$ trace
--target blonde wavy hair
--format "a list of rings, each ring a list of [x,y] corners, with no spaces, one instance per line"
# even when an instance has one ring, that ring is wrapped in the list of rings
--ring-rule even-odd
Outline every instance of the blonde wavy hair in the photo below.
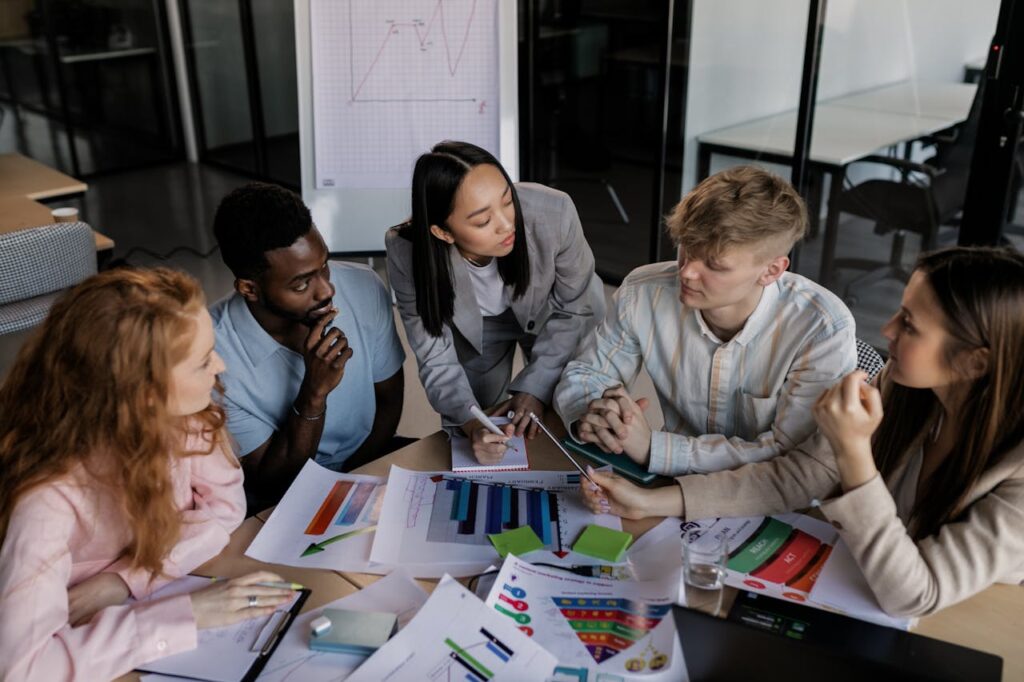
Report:
[[[790,183],[775,174],[754,166],[737,166],[708,177],[683,198],[666,218],[666,228],[671,239],[687,253],[698,258],[717,258],[728,248],[739,245],[762,244],[763,255],[767,257],[786,255],[797,241],[804,237],[808,224],[807,210],[804,201]]]
[[[159,573],[165,557],[180,537],[180,515],[173,502],[173,487],[170,475],[171,458],[209,454],[225,441],[223,409],[215,402],[196,415],[182,418],[167,413],[171,370],[187,357],[196,329],[194,315],[206,304],[201,287],[190,275],[166,268],[109,270],[89,278],[60,297],[41,326],[24,345],[0,391],[0,534],[4,534],[17,501],[30,491],[70,473],[79,464],[98,482],[121,495],[132,537],[125,553],[132,567]],[[204,451],[184,451],[187,432],[196,432],[209,447]]]

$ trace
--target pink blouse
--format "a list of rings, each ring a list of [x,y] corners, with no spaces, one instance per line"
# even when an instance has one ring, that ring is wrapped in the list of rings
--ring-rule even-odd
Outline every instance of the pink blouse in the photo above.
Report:
[[[211,454],[176,458],[171,465],[174,504],[182,512],[181,536],[163,564],[164,574],[151,582],[149,571],[129,569],[122,555],[131,538],[127,521],[115,492],[101,486],[80,467],[67,476],[30,492],[16,503],[0,553],[0,680],[94,680],[114,678],[148,661],[194,648],[198,639],[189,595],[109,607],[98,612],[88,623],[73,628],[68,621],[68,589],[100,572],[116,572],[125,581],[134,597],[141,598],[214,557],[228,543],[230,533],[243,521],[245,510],[242,471],[217,448]],[[190,449],[205,450],[199,436],[191,435],[185,445]]]

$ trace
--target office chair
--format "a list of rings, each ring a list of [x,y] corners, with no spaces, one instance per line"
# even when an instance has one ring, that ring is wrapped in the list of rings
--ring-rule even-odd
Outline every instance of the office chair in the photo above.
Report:
[[[50,224],[0,235],[0,335],[34,327],[45,318],[54,302],[64,290],[96,273],[96,249],[91,227],[84,222]]]
[[[908,232],[920,235],[922,251],[935,248],[939,226],[954,223],[963,207],[981,110],[983,87],[979,86],[967,118],[953,133],[941,134],[922,140],[935,145],[936,154],[922,163],[895,157],[872,155],[853,163],[869,163],[885,165],[901,172],[897,180],[871,179],[846,189],[831,200],[826,233],[835,234],[841,213],[849,213],[875,222],[875,234],[894,233],[888,263],[858,258],[835,258],[831,267],[822,267],[821,284],[830,286],[837,270],[841,268],[854,268],[868,271],[852,280],[844,289],[843,298],[852,306],[857,300],[852,292],[886,279],[894,278],[906,282],[910,275],[902,263],[904,246]],[[823,263],[828,261],[823,253]]]
[[[857,337],[856,342],[856,350],[857,354],[856,369],[866,372],[868,376],[867,381],[872,381],[885,365],[885,361],[874,347]]]

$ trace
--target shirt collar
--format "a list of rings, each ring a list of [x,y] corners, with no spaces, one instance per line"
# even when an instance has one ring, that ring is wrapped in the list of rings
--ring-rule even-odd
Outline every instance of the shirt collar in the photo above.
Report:
[[[239,344],[253,366],[259,366],[271,356],[284,347],[266,332],[252,314],[241,295],[235,294],[228,307],[228,313],[238,338]]]
[[[741,345],[746,345],[763,331],[773,319],[776,303],[780,295],[778,280],[765,287],[757,305],[740,330],[729,342],[735,342]],[[718,343],[724,343],[709,327],[698,309],[692,309],[699,329],[702,335]]]

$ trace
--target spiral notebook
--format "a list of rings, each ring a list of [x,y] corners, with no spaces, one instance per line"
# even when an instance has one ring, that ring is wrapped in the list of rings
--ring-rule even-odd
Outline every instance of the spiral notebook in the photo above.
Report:
[[[521,436],[511,438],[507,444],[508,448],[501,462],[491,465],[480,464],[473,453],[469,438],[454,435],[451,439],[452,457],[452,471],[460,473],[514,471],[529,470],[529,465],[526,448],[525,438]],[[501,417],[492,417],[492,421],[499,427],[509,423],[509,419]]]

